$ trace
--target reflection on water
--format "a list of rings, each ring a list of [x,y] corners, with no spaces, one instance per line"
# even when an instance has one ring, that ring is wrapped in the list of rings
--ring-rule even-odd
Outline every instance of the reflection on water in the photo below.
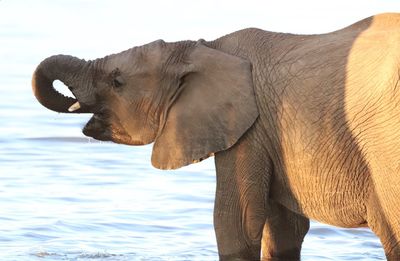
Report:
[[[89,115],[64,115],[51,112],[40,106],[31,95],[30,78],[37,61],[42,58],[27,46],[37,44],[38,38],[13,32],[8,26],[7,30],[0,29],[0,38],[3,45],[0,53],[0,260],[205,260],[217,260],[216,244],[212,224],[212,212],[214,196],[215,180],[213,161],[209,160],[177,171],[159,171],[150,166],[151,147],[132,147],[95,141],[81,135],[81,129],[88,119]],[[302,260],[384,260],[384,255],[378,239],[367,229],[341,229],[313,223],[304,245]]]

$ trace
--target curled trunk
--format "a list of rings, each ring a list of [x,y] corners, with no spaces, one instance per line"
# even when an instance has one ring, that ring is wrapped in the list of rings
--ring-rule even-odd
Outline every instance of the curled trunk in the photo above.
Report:
[[[32,78],[32,89],[35,96],[42,105],[51,110],[58,112],[69,112],[68,108],[75,103],[77,99],[65,96],[59,92],[54,88],[53,83],[56,80],[60,80],[71,90],[77,83],[78,76],[81,72],[87,62],[72,56],[60,55],[54,56],[45,59],[36,69]],[[74,112],[82,113],[87,112],[82,108]]]

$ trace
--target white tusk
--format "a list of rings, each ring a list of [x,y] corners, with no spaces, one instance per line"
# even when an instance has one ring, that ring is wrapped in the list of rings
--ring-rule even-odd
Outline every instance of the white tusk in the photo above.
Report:
[[[73,112],[81,108],[80,104],[78,101],[76,102],[68,108],[69,113],[70,112]]]

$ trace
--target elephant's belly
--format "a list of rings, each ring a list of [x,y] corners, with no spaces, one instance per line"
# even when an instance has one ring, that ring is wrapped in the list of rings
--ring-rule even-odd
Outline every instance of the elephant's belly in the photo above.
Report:
[[[341,174],[336,176],[336,179],[330,179],[319,176],[309,176],[305,179],[300,181],[298,178],[294,178],[285,180],[277,180],[273,186],[271,195],[273,199],[291,210],[314,220],[335,226],[346,227],[357,227],[366,226],[366,210],[365,206],[369,185],[361,179],[356,181],[350,177],[346,178],[347,175]]]
[[[344,227],[356,227],[366,222],[366,202],[371,184],[371,171],[366,156],[365,147],[361,146],[354,135],[347,127],[344,115],[333,121],[333,115],[326,116],[318,114],[316,119],[325,119],[327,122],[315,121],[305,118],[301,121],[301,113],[294,121],[290,116],[288,110],[282,117],[283,131],[281,135],[279,160],[274,160],[274,174],[272,188],[272,194],[275,200],[292,210],[304,215],[309,218],[333,225]],[[332,112],[340,113],[339,109]]]
[[[365,203],[363,200],[345,199],[343,197],[351,198],[353,196],[348,193],[344,193],[340,195],[334,193],[330,194],[308,195],[302,197],[300,204],[302,214],[309,218],[328,224],[341,227],[356,227],[365,226],[367,217],[366,214]]]

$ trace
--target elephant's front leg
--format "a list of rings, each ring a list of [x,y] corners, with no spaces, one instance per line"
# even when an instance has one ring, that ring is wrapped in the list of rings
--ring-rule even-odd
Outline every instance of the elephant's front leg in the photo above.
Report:
[[[262,233],[266,218],[266,207],[268,199],[268,187],[272,169],[266,153],[263,152],[259,145],[242,138],[236,145],[229,150],[217,153],[215,158],[217,174],[217,180],[216,197],[214,211],[214,224],[216,235],[220,260],[259,260],[260,258]]]

